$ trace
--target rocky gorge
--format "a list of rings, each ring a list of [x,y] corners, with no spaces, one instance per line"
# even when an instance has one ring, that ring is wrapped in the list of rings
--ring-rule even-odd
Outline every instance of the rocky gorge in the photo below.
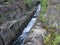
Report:
[[[32,28],[28,37],[27,38],[25,43],[23,44],[28,45],[60,45],[60,25],[59,27],[60,23],[60,20],[59,22],[60,18],[60,0],[40,0],[42,8],[41,9],[40,15],[39,15],[36,23],[33,28]]]
[[[1,1],[0,6],[0,44],[3,45],[12,45],[12,44],[22,32],[24,28],[25,26],[26,28],[26,26],[31,19],[33,17],[36,10],[37,6],[36,6],[38,1],[34,3],[34,4],[29,6],[29,5],[22,0],[12,0],[14,1],[10,0],[1,0],[0,3]],[[27,12],[28,12],[28,13],[27,14]]]
[[[60,45],[60,0],[0,0],[0,45]],[[24,34],[22,38],[25,38],[23,39],[22,40],[21,42],[20,39],[21,41],[21,35],[22,35],[24,31],[27,33],[27,37],[24,32]],[[42,6],[40,7],[39,8],[41,9],[38,9],[38,5]],[[28,27],[32,24],[34,26],[31,26],[31,28]],[[32,21],[30,25],[30,21],[32,20],[33,17],[33,21]],[[26,26],[28,28],[25,30]],[[22,41],[24,42],[22,44]],[[17,39],[17,44],[16,42]]]

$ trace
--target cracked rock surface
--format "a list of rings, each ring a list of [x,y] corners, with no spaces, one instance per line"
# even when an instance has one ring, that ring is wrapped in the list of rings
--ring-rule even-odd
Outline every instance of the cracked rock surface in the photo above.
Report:
[[[45,29],[43,29],[40,22],[38,21],[37,21],[33,28],[31,30],[24,43],[24,45],[44,45],[43,40],[46,34],[47,33]]]

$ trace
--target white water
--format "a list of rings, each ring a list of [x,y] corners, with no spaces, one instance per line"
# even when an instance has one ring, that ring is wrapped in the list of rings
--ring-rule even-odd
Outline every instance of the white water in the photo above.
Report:
[[[22,35],[19,36],[17,40],[12,44],[14,45],[23,45],[24,41],[28,35],[29,32],[34,25],[37,19],[37,17],[40,13],[41,7],[41,5],[39,4],[35,13],[33,18],[31,20],[27,26],[27,28],[26,26],[22,34]],[[34,17],[35,17],[35,18],[34,19]]]

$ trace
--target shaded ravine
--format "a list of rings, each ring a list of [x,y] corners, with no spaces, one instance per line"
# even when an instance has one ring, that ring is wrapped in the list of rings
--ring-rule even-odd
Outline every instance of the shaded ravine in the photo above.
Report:
[[[23,33],[22,31],[22,36],[21,34],[13,44],[14,45],[23,45],[24,41],[25,39],[26,41],[26,37],[27,37],[29,32],[34,25],[37,19],[37,17],[40,13],[41,5],[39,4],[35,13],[34,16],[28,24],[24,29]]]

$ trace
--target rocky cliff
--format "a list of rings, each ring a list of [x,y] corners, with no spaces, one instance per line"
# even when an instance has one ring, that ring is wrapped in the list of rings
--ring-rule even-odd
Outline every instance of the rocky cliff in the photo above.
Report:
[[[34,12],[35,12],[37,7],[36,6],[37,3],[35,2],[33,5],[35,6],[30,5],[32,6],[30,8],[27,3],[24,2],[24,0],[0,0],[0,45],[12,45],[13,41],[17,40],[16,39],[19,35],[20,34],[21,34],[25,26],[26,26],[33,16]],[[28,8],[28,9],[27,10],[27,8]]]

